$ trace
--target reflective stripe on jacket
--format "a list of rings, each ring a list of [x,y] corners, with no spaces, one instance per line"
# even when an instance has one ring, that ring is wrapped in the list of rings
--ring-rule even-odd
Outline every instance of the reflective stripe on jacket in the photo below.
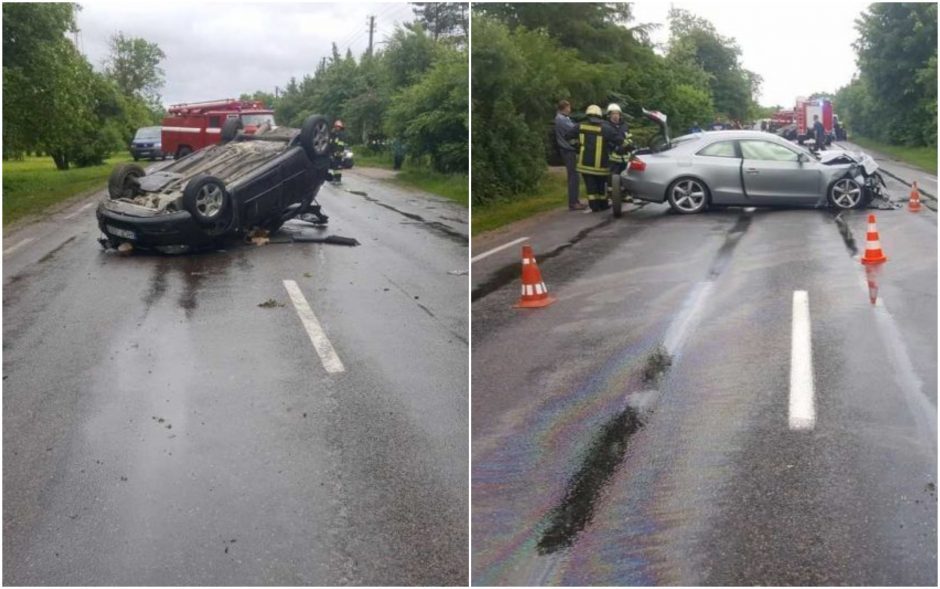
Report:
[[[605,144],[601,124],[591,121],[586,123],[581,123],[578,130],[580,146],[576,168],[578,172],[593,175],[600,175],[605,176],[609,174],[609,150]]]

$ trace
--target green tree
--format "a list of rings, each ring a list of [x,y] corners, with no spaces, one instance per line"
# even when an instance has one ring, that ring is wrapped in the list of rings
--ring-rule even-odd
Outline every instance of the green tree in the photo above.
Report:
[[[468,4],[459,2],[412,2],[413,10],[417,22],[423,25],[433,39],[437,41],[445,37],[452,37],[462,42],[468,38]]]
[[[469,131],[468,120],[468,66],[466,54],[462,51],[445,50],[424,78],[395,95],[389,107],[386,127],[389,135],[401,137],[408,145],[410,154],[417,157],[428,156],[435,170],[442,172],[459,172],[466,173],[468,164],[467,139]]]
[[[159,63],[165,58],[165,54],[156,43],[149,42],[142,38],[127,37],[120,31],[109,39],[110,54],[105,63],[105,75],[114,81],[122,93],[128,97],[137,97],[153,105],[159,105],[160,99],[159,92],[164,83],[164,73]]]

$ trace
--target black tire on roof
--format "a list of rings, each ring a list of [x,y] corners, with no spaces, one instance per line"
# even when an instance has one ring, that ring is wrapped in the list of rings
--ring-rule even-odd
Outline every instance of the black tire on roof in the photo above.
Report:
[[[139,190],[139,184],[138,179],[144,176],[145,172],[139,165],[126,163],[116,165],[109,177],[108,186],[109,195],[111,199],[126,198],[131,198],[137,194]]]
[[[315,161],[320,159],[329,157],[330,147],[330,137],[329,124],[327,118],[321,115],[310,115],[304,122],[299,137],[300,143],[311,161]]]
[[[226,120],[221,129],[221,143],[224,144],[233,140],[237,137],[238,133],[243,127],[243,123],[240,117],[237,117]]]

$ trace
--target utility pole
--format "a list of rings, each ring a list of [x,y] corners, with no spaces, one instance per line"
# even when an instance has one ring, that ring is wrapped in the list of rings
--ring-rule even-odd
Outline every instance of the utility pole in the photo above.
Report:
[[[368,55],[371,57],[373,53],[373,37],[375,25],[375,16],[371,15],[369,18],[369,34],[368,51]]]

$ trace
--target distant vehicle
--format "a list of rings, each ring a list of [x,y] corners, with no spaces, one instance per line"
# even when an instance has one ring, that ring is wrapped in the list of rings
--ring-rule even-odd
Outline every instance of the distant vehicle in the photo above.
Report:
[[[174,156],[178,159],[201,148],[220,143],[221,130],[226,121],[232,119],[241,119],[245,133],[250,134],[266,122],[271,128],[275,126],[273,110],[269,109],[260,101],[244,101],[232,99],[221,99],[212,101],[171,105],[162,123],[162,137],[163,151]]]
[[[172,163],[159,171],[148,174],[137,164],[121,164],[115,167],[109,179],[109,195],[97,206],[98,223],[108,245],[115,247],[127,242],[136,248],[157,250],[166,253],[179,253],[211,245],[227,235],[248,231],[255,227],[275,231],[286,221],[302,214],[312,207],[319,189],[328,176],[331,156],[329,126],[325,117],[314,115],[307,118],[302,129],[264,127],[252,136],[241,131],[242,121],[237,118],[228,121],[220,134],[222,143],[195,152]]]
[[[614,215],[618,216],[619,205],[625,192],[640,199],[658,203],[667,202],[674,211],[685,214],[701,212],[711,205],[762,206],[803,206],[847,209],[865,207],[874,196],[882,196],[884,184],[875,161],[865,154],[831,150],[818,155],[775,135],[749,130],[695,133],[669,140],[664,117],[658,121],[664,132],[646,149],[637,150],[623,174],[614,177]]]
[[[162,161],[166,159],[166,153],[162,150],[161,133],[161,127],[157,126],[139,128],[130,144],[129,149],[135,162],[142,158],[147,158],[154,160],[159,157]]]

